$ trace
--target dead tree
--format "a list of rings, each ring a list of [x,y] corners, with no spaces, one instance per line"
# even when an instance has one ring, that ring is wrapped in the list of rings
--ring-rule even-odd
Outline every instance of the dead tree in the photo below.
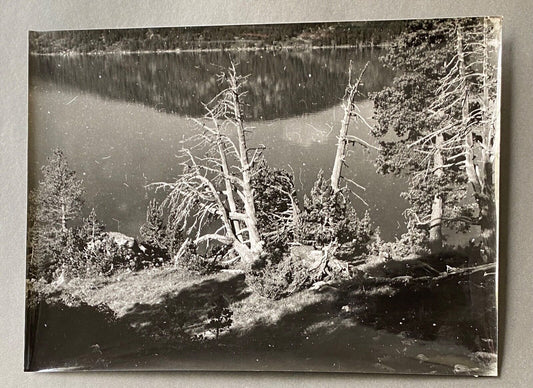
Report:
[[[174,215],[173,222],[178,223],[187,234],[194,234],[194,240],[196,244],[216,242],[230,246],[244,263],[251,265],[259,259],[263,251],[263,242],[257,226],[257,218],[252,187],[253,168],[261,155],[262,146],[253,148],[247,146],[246,135],[249,131],[243,122],[242,99],[246,93],[242,89],[246,78],[237,74],[233,62],[228,71],[219,75],[217,79],[227,87],[205,106],[207,112],[203,120],[194,120],[200,129],[200,133],[189,140],[190,146],[182,149],[182,158],[183,174],[173,183],[160,182],[153,184],[156,188],[166,189],[170,191],[162,204]],[[205,156],[200,157],[193,154],[200,150],[205,151]],[[217,229],[208,233],[207,228],[214,229],[213,225],[218,225]]]
[[[203,131],[202,137],[206,144],[216,149],[214,154],[218,154],[218,160],[215,158],[210,160],[211,164],[218,165],[221,171],[221,178],[224,182],[225,191],[223,193],[226,198],[229,210],[232,214],[237,214],[237,209],[234,192],[227,152],[227,146],[226,144],[229,140],[222,132],[219,121],[224,119],[224,111],[220,109],[211,109],[208,104],[203,104],[207,112],[203,118],[211,122],[212,126],[207,125],[203,122],[199,120],[193,119]],[[242,243],[241,224],[239,220],[235,219],[232,222],[234,231],[236,236]]]
[[[338,192],[340,189],[340,183],[342,175],[342,168],[345,164],[346,153],[346,149],[349,142],[356,142],[367,147],[370,145],[357,137],[347,135],[352,117],[356,118],[359,117],[364,121],[364,119],[359,115],[357,106],[355,100],[358,94],[358,90],[361,83],[362,77],[367,68],[369,63],[367,62],[354,83],[352,83],[351,76],[352,71],[350,62],[349,77],[348,83],[343,100],[343,105],[344,113],[338,138],[337,147],[331,178],[331,186],[334,192]]]
[[[378,148],[354,135],[348,134],[351,121],[358,118],[366,125],[370,127],[366,121],[359,113],[359,109],[356,103],[356,98],[359,94],[359,88],[361,84],[362,78],[370,62],[366,63],[356,80],[352,83],[352,62],[350,62],[348,82],[343,99],[343,107],[344,113],[337,141],[337,147],[332,171],[329,183],[322,181],[322,172],[320,172],[318,180],[315,187],[322,192],[326,189],[332,191],[334,201],[339,200],[346,204],[346,199],[343,194],[348,188],[346,185],[342,184],[341,180],[351,184],[357,188],[365,190],[365,188],[352,180],[342,175],[343,168],[346,164],[347,148],[349,144],[358,144],[366,148]],[[322,254],[317,264],[308,270],[314,282],[330,276],[349,273],[347,264],[335,258],[336,253],[340,244],[335,236],[329,243],[322,248]],[[325,213],[322,228],[333,230],[332,214]],[[353,190],[349,190],[352,194],[368,206],[364,199]],[[349,217],[353,217],[352,221],[356,221],[355,211]],[[320,201],[323,207],[327,206],[321,197]],[[322,189],[322,183],[327,184]]]
[[[242,77],[237,76],[234,64],[232,63],[228,74],[227,81],[229,86],[226,93],[226,97],[222,100],[228,109],[233,111],[233,115],[230,114],[226,116],[227,120],[235,126],[238,138],[238,149],[236,152],[240,166],[238,168],[242,181],[241,190],[237,191],[244,205],[244,216],[242,217],[235,215],[236,219],[243,218],[249,238],[250,249],[258,255],[261,253],[263,244],[257,226],[257,219],[252,186],[252,168],[260,154],[260,149],[251,150],[247,147],[246,138],[247,129],[245,128],[243,120],[242,105],[242,98],[245,92],[242,91]],[[251,157],[247,154],[251,151],[255,151]]]
[[[434,196],[431,208],[431,213],[429,225],[429,244],[431,251],[436,252],[440,251],[442,247],[442,222],[444,210],[444,201],[441,193],[436,193]],[[435,138],[433,158],[433,173],[437,179],[441,179],[444,173],[443,170],[444,163],[441,148],[444,141],[444,138],[442,134],[438,134]]]

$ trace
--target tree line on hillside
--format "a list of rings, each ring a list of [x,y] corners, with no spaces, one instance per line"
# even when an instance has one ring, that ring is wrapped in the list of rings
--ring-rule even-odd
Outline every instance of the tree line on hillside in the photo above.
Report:
[[[349,70],[348,82],[342,101],[344,112],[338,131],[336,152],[331,161],[331,176],[318,171],[316,183],[300,204],[292,172],[271,167],[263,156],[264,144],[251,145],[243,107],[247,92],[247,80],[233,63],[216,77],[223,90],[203,105],[205,116],[194,120],[198,132],[188,140],[181,152],[182,174],[173,182],[153,182],[149,187],[166,193],[162,203],[150,202],[145,223],[140,229],[142,254],[136,256],[122,247],[104,231],[93,212],[80,222],[83,186],[66,164],[62,152],[56,150],[43,170],[44,179],[30,197],[29,258],[36,277],[52,281],[66,273],[76,276],[105,275],[122,268],[137,269],[147,265],[159,265],[154,256],[179,267],[200,272],[222,267],[236,267],[242,269],[250,286],[262,295],[277,299],[323,280],[351,279],[356,265],[371,259],[400,260],[410,255],[437,254],[452,247],[446,245],[443,230],[445,225],[461,233],[476,225],[480,228],[480,239],[471,243],[469,252],[474,263],[495,261],[495,177],[498,147],[497,92],[496,68],[498,27],[488,19],[411,21],[382,58],[385,64],[399,71],[391,85],[374,95],[376,127],[371,127],[359,113],[357,99],[367,66]],[[404,195],[411,205],[406,212],[407,232],[394,241],[384,242],[367,214],[357,214],[352,201],[365,201],[361,194],[365,189],[347,175],[346,156],[350,146],[377,151],[376,165],[379,173],[401,175],[409,181],[409,189]],[[349,132],[354,120],[366,124],[379,142],[376,147]]]
[[[301,24],[256,25],[201,27],[130,29],[124,30],[115,29],[97,30],[38,32],[31,32],[29,40],[31,53],[60,53],[73,52],[84,53],[126,51],[150,51],[216,49],[284,47],[355,45],[377,45],[388,42],[403,29],[404,21],[392,21],[387,23],[379,22]]]

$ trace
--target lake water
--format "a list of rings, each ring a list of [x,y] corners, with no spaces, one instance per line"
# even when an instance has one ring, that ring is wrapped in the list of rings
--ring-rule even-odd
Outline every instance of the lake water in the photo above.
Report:
[[[86,213],[92,206],[109,229],[136,236],[145,218],[146,206],[155,193],[144,189],[151,182],[172,180],[180,174],[177,156],[183,141],[196,131],[189,118],[203,115],[201,103],[209,101],[220,89],[215,77],[229,62],[229,54],[222,52],[205,53],[190,53],[82,56],[30,56],[29,112],[29,184],[32,189],[40,178],[39,170],[54,147],[60,147],[65,153],[71,166],[84,181],[86,192]],[[328,50],[301,52],[244,52],[231,54],[240,64],[238,68],[241,74],[248,75],[246,116],[249,125],[255,127],[248,143],[266,145],[265,157],[271,165],[294,170],[297,187],[308,193],[319,170],[331,173],[337,135],[342,117],[341,101],[347,81],[347,70],[350,59],[356,73],[370,60],[362,91],[364,95],[379,90],[390,81],[392,75],[379,65],[377,50]],[[355,207],[362,213],[368,208],[376,226],[380,227],[386,239],[403,232],[403,212],[408,204],[399,197],[406,183],[389,176],[378,175],[372,161],[374,155],[357,146],[351,148],[347,161],[349,168],[342,173],[367,188],[358,192],[370,207],[355,199]],[[372,143],[367,127],[360,122],[351,124],[350,132]],[[362,97],[359,102],[361,113],[372,124],[372,102]]]

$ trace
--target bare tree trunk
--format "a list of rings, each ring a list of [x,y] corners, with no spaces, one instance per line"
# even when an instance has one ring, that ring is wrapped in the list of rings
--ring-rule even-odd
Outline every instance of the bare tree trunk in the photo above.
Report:
[[[260,148],[254,148],[254,154],[249,158],[250,149],[246,143],[246,129],[243,122],[240,97],[244,93],[240,91],[243,77],[237,76],[233,63],[228,73],[220,75],[220,79],[226,81],[228,86],[209,103],[204,105],[208,112],[205,117],[211,120],[215,126],[210,127],[195,119],[205,132],[198,136],[200,146],[208,146],[210,151],[215,151],[215,156],[210,154],[200,160],[199,164],[189,148],[182,149],[185,160],[181,164],[185,171],[172,185],[162,181],[154,184],[158,187],[173,189],[162,203],[173,212],[176,222],[184,222],[183,230],[191,218],[195,219],[188,228],[189,233],[196,231],[195,244],[213,241],[230,246],[247,266],[251,266],[260,259],[263,252],[263,243],[259,231],[252,184],[253,168]],[[228,135],[222,133],[218,124],[219,120],[236,127],[238,141],[235,141]],[[204,234],[204,228],[211,223],[213,214],[222,224],[215,232]]]
[[[442,198],[440,194],[435,194],[433,201],[432,206],[431,218],[429,228],[429,243],[430,249],[432,253],[438,253],[442,248],[442,224],[443,206],[443,202]]]
[[[237,212],[236,204],[234,198],[233,187],[231,183],[229,177],[229,173],[230,175],[226,154],[226,150],[219,134],[217,140],[222,169],[224,176],[225,187],[226,191],[225,193],[230,211],[231,212]],[[232,223],[236,237],[242,242],[242,236],[241,231],[240,224],[239,220],[233,219]]]
[[[433,253],[439,252],[442,248],[442,228],[443,206],[443,199],[441,193],[436,193],[433,200],[429,229],[429,242],[430,248]],[[443,168],[444,164],[441,149],[444,139],[442,134],[436,135],[435,144],[436,151],[433,156],[434,174],[437,178],[441,178],[443,175]]]
[[[230,75],[230,86],[234,112],[234,117],[236,124],[238,137],[239,159],[242,177],[242,199],[246,216],[244,220],[249,239],[250,248],[254,261],[258,259],[263,249],[263,245],[257,225],[257,219],[252,186],[251,181],[251,172],[252,166],[249,160],[245,134],[246,130],[243,123],[239,97],[240,96],[236,79],[234,66],[232,66],[232,71]]]
[[[347,93],[344,103],[344,113],[338,139],[336,155],[335,154],[334,164],[331,176],[331,186],[334,192],[340,191],[340,183],[342,168],[345,162],[346,152],[346,148],[348,141],[348,131],[351,118],[354,114],[355,106],[355,100],[362,77],[369,63],[367,63],[360,74],[354,85],[351,85],[351,79],[348,84]],[[351,77],[351,67],[350,69],[350,79]]]
[[[232,247],[237,253],[243,262],[247,264],[252,264],[256,262],[259,258],[260,252],[254,251],[244,243],[237,239],[235,239],[232,244]]]
[[[182,257],[186,250],[188,245],[190,244],[191,240],[190,238],[186,238],[184,242],[181,245],[177,252],[174,256],[173,261],[174,259],[174,266],[177,266],[181,257]]]
[[[345,156],[347,143],[347,136],[350,119],[350,109],[345,107],[345,110],[339,135],[336,154],[333,168],[331,178],[331,184],[332,188],[335,192],[339,190],[340,186],[340,179],[341,175],[342,167],[344,163]]]
[[[483,78],[482,120],[483,122],[481,156],[478,165],[474,160],[474,141],[472,133],[468,127],[470,119],[468,96],[468,82],[466,77],[462,30],[458,27],[458,61],[460,78],[466,84],[464,89],[462,111],[462,129],[466,132],[464,144],[465,152],[465,168],[468,180],[472,187],[475,199],[479,209],[479,217],[481,230],[482,250],[482,258],[486,263],[494,255],[495,212],[493,178],[493,162],[494,130],[493,123],[487,115],[489,104],[489,87],[487,83],[488,48],[486,25],[484,27]]]
[[[465,131],[464,149],[465,153],[465,168],[468,180],[471,184],[475,193],[479,193],[481,189],[474,161],[474,145],[471,131],[468,127],[469,123],[469,106],[468,83],[466,79],[465,62],[463,47],[463,33],[461,27],[458,25],[457,34],[457,42],[458,64],[460,80],[465,83],[463,90],[462,101],[461,124],[461,130]]]
[[[475,164],[474,163],[474,145],[472,133],[470,129],[468,129],[469,121],[469,105],[468,84],[466,79],[465,62],[463,48],[463,36],[461,26],[458,27],[457,36],[458,62],[460,81],[465,83],[462,99],[461,126],[461,130],[465,131],[464,149],[465,155],[465,168],[468,180],[472,186],[474,193],[481,193],[481,186]]]
[[[61,209],[61,228],[64,233],[67,230],[66,225],[66,211],[65,206],[66,205],[62,204]]]
[[[485,18],[483,29],[484,40],[483,43],[483,59],[482,63],[483,79],[482,119],[483,123],[481,158],[479,176],[481,193],[478,194],[477,199],[480,210],[480,217],[481,235],[483,246],[482,258],[485,262],[489,261],[495,257],[495,243],[496,211],[494,189],[494,170],[493,166],[494,162],[495,127],[492,118],[489,114],[489,85],[487,81],[489,69],[489,44],[487,39],[488,31],[487,21]]]

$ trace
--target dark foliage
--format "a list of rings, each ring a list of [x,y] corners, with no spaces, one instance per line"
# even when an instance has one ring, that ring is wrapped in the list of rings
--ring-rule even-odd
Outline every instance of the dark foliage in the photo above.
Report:
[[[83,219],[81,226],[76,229],[76,234],[78,239],[82,242],[89,245],[94,244],[97,240],[101,238],[104,233],[105,229],[105,225],[98,220],[94,207],[90,212],[89,217]]]
[[[218,262],[225,256],[228,250],[228,246],[213,246],[209,248],[205,254],[200,254],[195,244],[191,242],[185,248],[182,255],[176,260],[176,267],[192,274],[205,275],[214,273],[220,270],[221,267]]]
[[[254,201],[257,214],[258,228],[265,243],[264,248],[269,255],[274,256],[279,260],[288,250],[288,243],[293,240],[293,234],[294,218],[297,217],[296,212],[298,212],[296,195],[293,180],[293,176],[285,170],[269,167],[263,158],[256,166],[252,180],[252,186],[254,193]]]
[[[209,320],[205,328],[212,330],[215,334],[217,340],[221,332],[229,330],[230,327],[233,321],[231,317],[232,317],[233,313],[229,307],[229,303],[223,295],[219,295],[214,301],[211,308],[207,313],[207,317]]]
[[[359,256],[368,253],[368,245],[371,241],[374,233],[368,212],[360,219],[342,191],[335,193],[328,181],[324,179],[321,170],[312,189],[309,197],[305,196],[303,210],[299,217],[298,224],[295,231],[296,240],[304,244],[323,246],[335,241],[349,257]]]
[[[116,270],[128,268],[128,269],[135,270],[142,268],[142,263],[140,257],[127,247],[119,245],[113,238],[103,234],[100,238],[92,243],[86,244],[83,249],[80,249],[72,255],[70,260],[64,263],[63,269],[69,277],[76,277],[85,278],[97,276],[104,276],[113,274]]]
[[[487,223],[485,234],[491,234],[494,222],[490,205],[493,201],[492,167],[493,141],[491,128],[493,124],[487,114],[496,98],[494,64],[496,56],[487,40],[496,39],[490,22],[480,18],[412,21],[407,24],[405,31],[398,36],[381,59],[384,65],[396,71],[397,75],[390,86],[373,95],[377,125],[371,132],[380,142],[381,148],[376,163],[379,173],[405,176],[410,188],[402,195],[411,205],[405,214],[407,220],[440,244],[440,230],[445,226],[459,232],[467,232],[472,225]],[[490,202],[480,200],[478,185],[486,191],[482,196],[492,197]]]
[[[247,275],[247,282],[253,290],[260,295],[270,299],[277,300],[299,291],[310,285],[312,280],[309,275],[308,270],[298,259],[291,255],[285,255],[279,260],[275,259],[273,260],[266,260],[261,268],[257,268]]]
[[[185,240],[177,225],[172,221],[172,215],[168,216],[166,223],[164,219],[164,209],[154,198],[149,204],[147,210],[145,223],[141,226],[140,230],[141,242],[157,252],[169,259],[173,257],[178,251]]]

